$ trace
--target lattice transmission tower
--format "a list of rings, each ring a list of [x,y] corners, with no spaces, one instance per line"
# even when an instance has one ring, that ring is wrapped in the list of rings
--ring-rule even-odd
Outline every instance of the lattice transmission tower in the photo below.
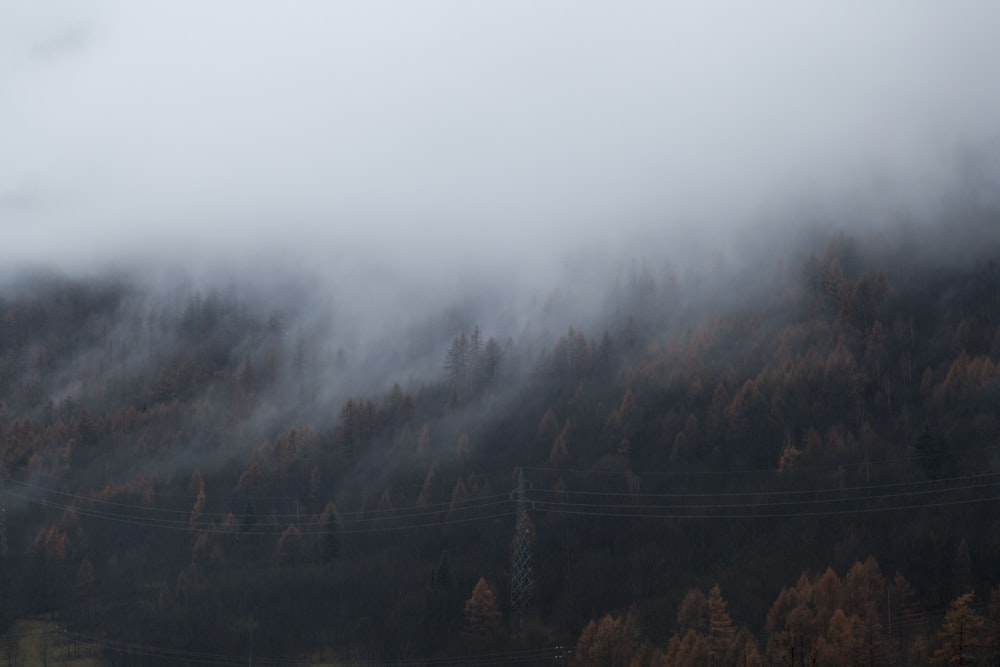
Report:
[[[517,487],[512,494],[516,500],[517,514],[513,544],[511,584],[510,588],[512,617],[519,622],[523,622],[525,612],[530,603],[534,588],[534,578],[531,555],[531,546],[533,526],[528,513],[531,504],[527,499],[527,482],[523,469],[519,469]]]

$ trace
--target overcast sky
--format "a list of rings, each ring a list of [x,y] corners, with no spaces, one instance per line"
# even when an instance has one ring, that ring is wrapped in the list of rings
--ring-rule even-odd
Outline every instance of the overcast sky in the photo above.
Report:
[[[1000,146],[1000,2],[986,1],[774,2],[399,1],[65,2],[0,0],[0,261],[72,265],[151,255],[172,256],[279,247],[294,255],[351,253],[357,258],[427,271],[513,262],[544,264],[579,242],[610,247],[653,230],[685,235],[749,224],[795,198],[839,196],[884,198],[918,207],[947,187],[958,153]]]

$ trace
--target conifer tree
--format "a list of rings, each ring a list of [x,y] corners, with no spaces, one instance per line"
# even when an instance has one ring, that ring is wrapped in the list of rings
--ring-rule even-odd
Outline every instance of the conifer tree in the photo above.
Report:
[[[204,482],[199,476],[198,480],[199,484],[195,501],[189,519],[189,525],[192,530],[197,530],[201,528],[201,519],[205,508],[206,498]]]
[[[549,463],[554,466],[558,466],[565,462],[569,457],[568,444],[569,438],[572,431],[572,426],[568,417],[562,430],[553,442],[550,452],[549,459]]]
[[[1000,586],[991,589],[988,610],[988,615],[985,626],[984,643],[985,653],[984,657],[988,664],[996,664],[1000,663]]]
[[[323,536],[322,557],[324,562],[329,563],[337,559],[340,555],[340,544],[339,531],[341,519],[336,507],[333,503],[327,503],[321,516],[321,522],[323,529]]]
[[[417,498],[417,506],[426,506],[435,493],[436,486],[436,470],[432,464],[427,472],[422,486]]]
[[[450,500],[447,518],[450,520],[454,517],[455,513],[462,509],[462,504],[469,499],[469,492],[463,479],[459,478],[453,489]]]
[[[709,665],[711,660],[711,651],[709,642],[706,636],[693,629],[689,629],[683,636],[675,635],[670,639],[664,659],[664,667],[700,667]]]
[[[728,613],[726,603],[722,596],[720,587],[716,584],[710,591],[707,601],[709,616],[709,642],[714,665],[722,665],[731,664],[734,660],[736,632]]]
[[[303,540],[300,530],[294,524],[290,524],[282,533],[276,545],[276,555],[279,562],[289,566],[295,566],[301,563],[303,556],[304,549]]]
[[[465,635],[470,648],[486,649],[497,641],[500,633],[502,616],[493,590],[483,577],[480,577],[464,606],[465,624]]]
[[[627,617],[617,617],[607,614],[597,622],[591,620],[581,634],[574,651],[574,665],[581,667],[629,667],[639,647],[639,635]]]
[[[710,615],[707,600],[703,592],[698,588],[692,588],[686,594],[677,612],[677,622],[682,631],[692,630],[704,634],[708,632]]]
[[[539,443],[546,445],[554,440],[559,432],[558,418],[550,407],[545,413],[539,423],[536,436]]]
[[[953,601],[945,617],[944,624],[939,634],[942,645],[934,654],[931,661],[936,664],[959,667],[976,664],[977,652],[982,642],[985,625],[984,619],[976,613],[973,607],[974,593],[970,592],[960,596]]]

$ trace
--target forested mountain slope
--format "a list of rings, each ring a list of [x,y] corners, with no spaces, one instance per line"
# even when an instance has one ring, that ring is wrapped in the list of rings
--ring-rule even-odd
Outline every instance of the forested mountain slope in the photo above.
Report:
[[[941,257],[925,250],[949,236],[900,240],[872,234],[838,234],[732,272],[709,265],[699,272],[636,270],[612,287],[603,320],[564,323],[563,335],[489,331],[455,311],[399,337],[383,356],[403,368],[433,352],[438,373],[422,380],[408,373],[374,393],[358,381],[370,361],[333,346],[324,314],[238,291],[183,289],[154,292],[125,277],[22,276],[0,293],[0,427],[7,525],[2,574],[4,620],[50,613],[80,642],[96,641],[113,664],[182,664],[196,659],[271,664],[300,659],[380,660],[429,665],[490,653],[490,661],[547,664],[574,652],[578,664],[812,664],[921,664],[962,650],[996,658],[1000,649],[999,534],[995,520],[1000,486],[1000,257],[995,217],[960,229],[974,250]],[[510,612],[516,482],[522,471],[527,482],[532,596],[523,618]],[[956,649],[952,625],[971,622],[982,643]],[[359,388],[347,397],[327,390],[333,385]]]

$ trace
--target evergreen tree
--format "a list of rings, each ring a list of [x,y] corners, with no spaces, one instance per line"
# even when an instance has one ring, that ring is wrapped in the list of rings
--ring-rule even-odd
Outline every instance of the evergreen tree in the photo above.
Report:
[[[578,667],[629,667],[639,648],[639,635],[627,617],[617,617],[607,614],[598,621],[591,620],[580,635],[574,651],[574,664]]]
[[[495,645],[500,637],[502,615],[493,590],[483,577],[480,577],[464,605],[465,627],[465,636],[469,647],[473,649],[488,649]]]
[[[736,630],[733,625],[728,612],[726,603],[722,596],[720,588],[717,583],[711,590],[707,599],[707,603],[709,614],[709,641],[713,665],[728,665],[733,663],[735,659],[736,639]]]
[[[970,592],[961,595],[953,601],[946,614],[943,627],[938,634],[942,645],[933,655],[932,661],[936,664],[958,667],[963,667],[976,664],[978,648],[983,644],[983,634],[986,626],[983,618],[976,613],[973,607],[974,593]]]

